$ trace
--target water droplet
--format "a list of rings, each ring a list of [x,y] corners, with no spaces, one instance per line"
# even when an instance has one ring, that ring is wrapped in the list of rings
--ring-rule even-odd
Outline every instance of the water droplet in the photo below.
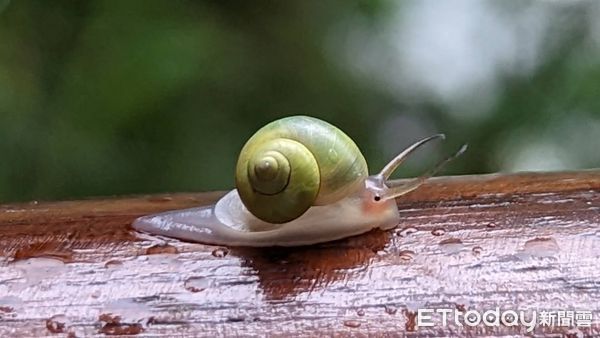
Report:
[[[404,310],[403,313],[405,316],[406,320],[405,327],[406,331],[410,331],[411,332],[415,331],[417,322],[416,323],[417,312],[407,311],[409,310]]]
[[[344,325],[351,328],[357,328],[361,326],[361,323],[359,321],[353,320],[346,320],[345,322],[344,320]]]
[[[413,260],[415,253],[412,251],[408,250],[404,250],[399,252],[399,256],[401,261],[404,262],[409,262],[412,260]]]
[[[123,265],[123,262],[122,262],[118,260],[110,260],[105,263],[105,268],[109,269],[113,268],[117,268]]]
[[[481,246],[477,246],[473,247],[472,251],[475,256],[477,256],[481,254],[483,250]]]
[[[191,277],[186,280],[184,284],[185,289],[193,293],[200,292],[212,286],[212,281],[206,278],[202,277]]]
[[[385,312],[390,315],[392,315],[396,314],[397,310],[397,308],[393,306],[389,305],[387,305],[383,308],[385,308]]]
[[[441,236],[445,234],[447,232],[442,228],[437,228],[431,231],[432,235],[437,236]]]
[[[402,229],[396,234],[401,237],[406,237],[418,231],[417,230],[417,229],[413,227],[408,227],[403,229]]]
[[[18,297],[14,296],[5,296],[0,298],[0,319],[9,317],[15,317],[17,312],[23,308],[23,300]]]
[[[450,254],[458,252],[463,249],[464,246],[461,240],[457,238],[449,238],[439,242],[439,244],[441,248],[445,253]]]
[[[159,245],[155,245],[150,247],[146,249],[146,253],[147,255],[160,254],[176,254],[179,252],[177,248],[171,245],[167,244],[163,244]]]
[[[136,335],[144,331],[141,323],[121,323],[121,317],[110,313],[104,313],[99,316],[99,321],[106,323],[100,328],[98,333],[102,333],[106,335]]]
[[[105,304],[100,313],[102,314],[99,320],[114,325],[105,325],[105,330],[114,330],[116,331],[120,329],[128,330],[132,330],[133,334],[139,329],[143,329],[152,320],[153,314],[149,306],[142,301],[137,300],[133,298],[121,298],[109,302]]]
[[[5,313],[10,313],[14,312],[14,308],[13,308],[9,306],[0,306],[0,312]],[[1,319],[1,315],[0,317]]]
[[[357,315],[362,317],[363,316],[365,315],[365,311],[363,309],[359,309],[358,311],[357,309]]]
[[[229,322],[243,322],[245,321],[245,317],[241,316],[230,316],[232,317],[228,317],[227,320]]]
[[[46,320],[46,327],[50,332],[55,334],[58,333],[63,333],[65,328],[67,319],[66,316],[62,315],[56,315]]]
[[[228,249],[224,248],[218,248],[214,250],[213,249],[212,254],[213,256],[218,258],[222,258],[226,256],[229,252]]]
[[[576,328],[572,329],[569,329],[566,334],[565,337],[568,338],[580,338],[585,337],[585,336],[582,331]]]
[[[557,254],[560,250],[559,246],[554,238],[534,238],[536,239],[529,240],[524,244],[523,253],[527,255],[538,257],[551,257]]]
[[[76,338],[78,337],[76,333],[73,331],[69,331],[67,335],[67,338]]]

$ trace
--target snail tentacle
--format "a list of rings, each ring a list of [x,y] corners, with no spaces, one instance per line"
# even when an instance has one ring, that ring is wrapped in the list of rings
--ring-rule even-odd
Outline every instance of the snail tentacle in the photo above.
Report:
[[[423,145],[433,140],[438,139],[445,140],[445,134],[436,134],[416,142],[407,148],[399,154],[393,159],[381,170],[379,174],[384,180],[388,180],[391,175],[397,168],[410,154]]]
[[[463,154],[466,150],[469,145],[465,144],[455,153],[445,158],[439,162],[425,173],[418,177],[405,183],[395,186],[393,181],[387,181],[386,186],[388,187],[381,197],[383,200],[387,200],[392,199],[405,194],[416,189],[424,183],[428,179],[432,177],[447,164],[454,159]]]

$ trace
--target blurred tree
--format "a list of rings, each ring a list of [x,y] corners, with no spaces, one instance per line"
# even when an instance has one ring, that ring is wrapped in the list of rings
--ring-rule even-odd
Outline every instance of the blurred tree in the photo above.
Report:
[[[373,170],[380,168],[391,154],[425,132],[444,131],[452,136],[443,151],[447,153],[466,140],[472,144],[467,156],[453,164],[448,173],[473,173],[522,168],[505,159],[521,157],[538,148],[522,148],[521,144],[554,144],[570,155],[567,168],[600,166],[596,139],[576,137],[576,129],[586,127],[585,135],[594,134],[599,120],[600,65],[597,51],[588,46],[594,34],[592,3],[583,2],[567,9],[572,19],[544,36],[556,36],[542,63],[530,76],[500,75],[499,95],[486,118],[464,120],[450,113],[457,108],[433,96],[414,96],[410,91],[400,92],[377,80],[377,74],[363,75],[350,60],[363,56],[337,48],[351,42],[343,39],[358,34],[375,43],[374,53],[385,54],[390,48],[380,28],[408,6],[389,1],[305,1],[289,2],[263,1],[52,1],[29,1],[0,2],[0,71],[0,201],[77,198],[94,195],[225,189],[233,186],[233,172],[238,151],[249,136],[267,122],[286,115],[307,114],[330,121],[348,133],[363,150]],[[401,174],[416,174],[437,158],[430,155],[416,158]],[[506,12],[523,10],[523,6],[506,7]],[[393,121],[404,121],[397,130]],[[536,132],[545,136],[531,139]]]

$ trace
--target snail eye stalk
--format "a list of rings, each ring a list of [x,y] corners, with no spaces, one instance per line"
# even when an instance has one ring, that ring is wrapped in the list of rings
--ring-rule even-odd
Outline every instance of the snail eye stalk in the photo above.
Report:
[[[385,166],[380,173],[376,175],[377,179],[384,181],[386,188],[381,197],[383,201],[398,197],[416,189],[424,183],[428,179],[435,175],[438,172],[447,164],[465,152],[467,148],[467,144],[462,145],[460,149],[455,153],[443,159],[422,175],[406,182],[397,185],[388,180],[391,175],[400,164],[412,153],[417,149],[430,141],[438,139],[445,140],[445,134],[437,134],[418,141],[403,151]]]
[[[446,139],[444,134],[436,134],[416,142],[407,148],[399,154],[386,165],[381,171],[378,175],[382,177],[386,182],[392,174],[397,168],[400,164],[404,162],[408,157],[411,154],[420,147],[426,144],[431,141],[438,139],[442,140]]]

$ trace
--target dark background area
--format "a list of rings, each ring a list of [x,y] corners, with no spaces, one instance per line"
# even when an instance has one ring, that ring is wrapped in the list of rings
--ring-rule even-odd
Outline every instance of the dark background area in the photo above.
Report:
[[[439,132],[447,133],[448,141],[422,151],[398,172],[398,176],[414,176],[466,141],[470,150],[444,170],[444,175],[537,170],[573,170],[600,166],[600,3],[591,1],[294,1],[0,1],[0,202],[53,199],[72,199],[90,196],[161,192],[223,190],[234,186],[234,165],[242,145],[260,126],[283,116],[305,114],[329,121],[350,135],[363,151],[372,171],[378,170],[395,154],[417,139]]]

